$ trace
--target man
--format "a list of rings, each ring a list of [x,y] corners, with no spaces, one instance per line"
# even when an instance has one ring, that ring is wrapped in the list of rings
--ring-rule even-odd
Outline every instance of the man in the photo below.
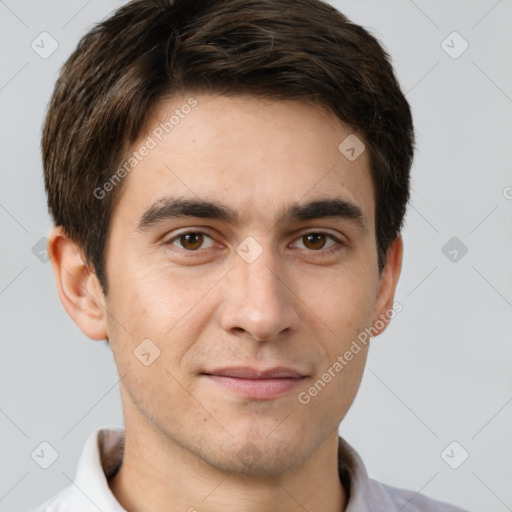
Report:
[[[88,338],[110,342],[119,374],[125,429],[99,429],[86,442],[74,484],[40,507],[39,511],[300,511],[455,511],[461,509],[370,480],[357,453],[338,434],[338,427],[353,402],[363,374],[370,337],[378,335],[401,307],[393,298],[401,267],[403,246],[400,234],[408,197],[414,138],[411,114],[384,49],[366,31],[320,0],[139,0],[127,4],[85,36],[63,68],[47,113],[42,144],[48,205],[55,223],[48,246],[59,294],[66,311]]]

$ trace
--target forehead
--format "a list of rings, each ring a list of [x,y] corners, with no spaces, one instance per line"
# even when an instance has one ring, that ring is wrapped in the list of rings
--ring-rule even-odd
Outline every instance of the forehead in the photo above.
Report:
[[[295,100],[275,101],[247,95],[229,96],[191,93],[160,103],[148,121],[143,133],[125,156],[126,172],[119,207],[131,217],[131,222],[136,223],[135,215],[167,196],[211,200],[223,204],[238,212],[241,222],[257,221],[272,224],[285,211],[287,206],[329,196],[344,199],[360,207],[369,223],[373,223],[374,209],[374,189],[371,177],[368,151],[363,149],[363,139],[327,109]]]

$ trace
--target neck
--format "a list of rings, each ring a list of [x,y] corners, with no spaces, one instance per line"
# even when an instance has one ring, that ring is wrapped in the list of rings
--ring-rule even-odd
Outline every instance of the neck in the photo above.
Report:
[[[109,483],[111,490],[123,508],[131,512],[150,510],[157,512],[211,512],[222,511],[266,512],[270,510],[278,512],[291,512],[309,510],[321,510],[325,512],[339,512],[345,510],[346,494],[340,482],[338,471],[338,435],[335,431],[303,462],[288,472],[277,475],[268,475],[228,472],[212,466],[161,433],[131,428],[127,424],[123,462],[118,472]]]

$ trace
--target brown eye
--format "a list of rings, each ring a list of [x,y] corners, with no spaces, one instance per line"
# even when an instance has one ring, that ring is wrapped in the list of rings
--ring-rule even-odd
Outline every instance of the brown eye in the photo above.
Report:
[[[344,243],[332,234],[323,232],[310,232],[304,234],[297,239],[296,244],[299,244],[299,248],[311,252],[317,252],[320,254],[325,254],[335,252],[343,247]]]
[[[199,249],[203,242],[203,235],[199,233],[189,233],[180,236],[179,239],[181,243],[182,247],[188,250],[194,250]]]
[[[321,233],[308,233],[302,237],[304,241],[304,245],[309,249],[313,250],[317,250],[322,249],[325,245],[326,239],[326,235]]]
[[[168,244],[181,248],[187,251],[196,251],[202,247],[207,239],[212,239],[207,235],[200,232],[187,232],[178,235],[169,241]],[[210,248],[213,244],[211,242],[209,246]]]

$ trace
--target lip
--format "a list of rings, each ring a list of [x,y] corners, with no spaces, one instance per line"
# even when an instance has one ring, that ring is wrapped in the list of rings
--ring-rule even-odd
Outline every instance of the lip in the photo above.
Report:
[[[299,385],[306,376],[294,369],[282,367],[277,367],[266,369],[260,369],[249,367],[231,367],[229,368],[214,369],[201,374],[210,380],[231,391],[246,398],[256,400],[266,400],[276,398],[290,392],[294,388]]]

